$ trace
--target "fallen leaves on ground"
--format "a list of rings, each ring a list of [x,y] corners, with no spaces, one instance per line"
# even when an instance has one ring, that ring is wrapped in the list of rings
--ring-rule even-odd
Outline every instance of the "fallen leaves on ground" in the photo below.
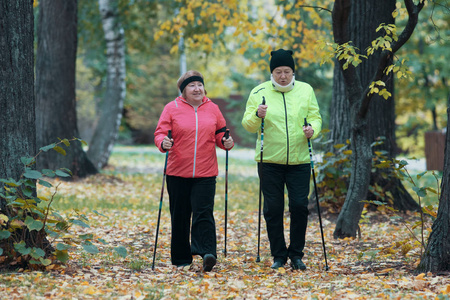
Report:
[[[262,229],[261,240],[261,262],[256,262],[257,246],[257,212],[239,211],[229,212],[228,219],[227,256],[222,253],[224,245],[224,212],[215,211],[218,237],[218,262],[212,272],[205,273],[201,270],[202,262],[200,257],[195,257],[192,266],[177,268],[170,264],[170,217],[164,210],[162,216],[154,271],[152,265],[157,212],[126,210],[103,212],[104,216],[91,214],[91,229],[77,229],[81,232],[92,233],[106,241],[104,251],[96,255],[77,252],[68,265],[51,267],[47,272],[34,272],[24,271],[4,273],[0,276],[0,299],[218,299],[398,299],[433,299],[438,295],[448,296],[450,292],[450,277],[411,273],[417,262],[417,257],[403,257],[400,252],[380,254],[382,250],[391,247],[393,234],[400,236],[402,231],[391,224],[385,223],[367,225],[362,228],[363,239],[334,240],[332,236],[333,222],[323,219],[329,271],[326,271],[320,232],[317,217],[312,216],[309,223],[304,261],[309,268],[305,271],[293,271],[289,264],[278,270],[269,269],[272,262],[268,248],[266,232]],[[119,244],[124,245],[129,254],[125,259],[105,249]],[[362,252],[378,251],[375,257],[360,256]],[[290,216],[286,215],[286,226]]]
[[[360,225],[361,239],[333,239],[335,215],[322,214],[329,271],[326,270],[320,229],[317,214],[310,215],[304,261],[307,266],[307,271],[293,271],[289,264],[278,270],[271,270],[272,261],[263,217],[261,227],[261,262],[256,262],[258,217],[257,204],[257,181],[240,177],[231,178],[228,198],[227,255],[223,254],[224,240],[223,178],[218,178],[215,215],[217,236],[217,265],[208,273],[203,273],[201,257],[196,256],[192,265],[181,268],[172,266],[170,260],[170,220],[166,192],[164,197],[154,270],[152,266],[161,184],[161,174],[121,175],[116,176],[101,174],[79,181],[65,182],[58,189],[59,201],[63,207],[71,206],[86,214],[90,222],[90,228],[72,227],[72,234],[92,234],[100,250],[99,254],[92,254],[79,250],[75,251],[67,265],[49,265],[46,272],[22,270],[0,272],[0,299],[419,299],[449,298],[450,292],[450,279],[446,273],[441,276],[413,273],[420,259],[420,249],[409,235],[409,231],[395,219],[377,212],[368,212]],[[124,246],[128,255],[124,259],[112,249],[119,246]],[[285,215],[286,240],[289,241],[289,213]]]

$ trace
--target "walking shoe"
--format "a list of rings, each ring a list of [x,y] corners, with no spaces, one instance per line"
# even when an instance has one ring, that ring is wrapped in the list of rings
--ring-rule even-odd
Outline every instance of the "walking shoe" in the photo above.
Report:
[[[284,262],[281,260],[276,260],[278,259],[274,260],[274,262],[271,267],[272,269],[276,269],[284,267]]]
[[[216,263],[216,259],[214,255],[210,254],[205,254],[203,258],[203,270],[204,272],[208,272],[212,270],[213,267]]]
[[[306,266],[302,261],[300,257],[295,257],[291,259],[291,265],[294,270],[298,270],[298,269],[302,270],[306,270]]]
[[[181,267],[190,266],[190,263],[184,263],[176,265],[176,267]]]

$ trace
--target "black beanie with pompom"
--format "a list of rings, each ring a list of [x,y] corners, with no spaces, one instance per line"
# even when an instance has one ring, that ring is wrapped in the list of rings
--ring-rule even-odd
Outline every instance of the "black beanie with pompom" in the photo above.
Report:
[[[290,67],[295,73],[295,65],[293,57],[292,56],[293,52],[294,51],[290,50],[279,49],[275,51],[271,51],[270,70],[271,74],[272,73],[274,69],[281,66],[285,66]]]

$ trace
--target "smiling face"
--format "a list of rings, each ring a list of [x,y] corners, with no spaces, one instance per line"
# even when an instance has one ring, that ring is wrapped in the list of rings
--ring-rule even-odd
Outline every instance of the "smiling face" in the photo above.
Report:
[[[205,96],[205,92],[204,85],[199,81],[193,81],[188,84],[185,88],[183,92],[185,96],[185,98],[188,102],[192,101],[197,103],[202,101],[203,97]]]
[[[286,66],[282,66],[275,68],[272,73],[273,79],[274,77],[275,82],[282,86],[286,86],[287,85],[291,82],[294,74],[292,69],[290,67]]]

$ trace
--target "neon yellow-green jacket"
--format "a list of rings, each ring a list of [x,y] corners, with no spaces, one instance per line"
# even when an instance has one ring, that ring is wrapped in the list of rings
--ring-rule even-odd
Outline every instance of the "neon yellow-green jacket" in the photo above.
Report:
[[[313,138],[317,137],[321,130],[322,122],[318,104],[313,89],[309,84],[299,81],[295,81],[294,87],[291,91],[283,93],[274,89],[271,81],[266,81],[253,89],[250,94],[246,106],[246,110],[243,117],[242,124],[247,131],[258,134],[256,145],[255,160],[260,162],[261,142],[261,118],[257,117],[256,114],[258,107],[262,102],[264,96],[268,107],[264,123],[263,154],[263,162],[281,164],[287,164],[291,165],[309,163],[310,161],[307,139],[302,129],[305,117],[314,130]]]

